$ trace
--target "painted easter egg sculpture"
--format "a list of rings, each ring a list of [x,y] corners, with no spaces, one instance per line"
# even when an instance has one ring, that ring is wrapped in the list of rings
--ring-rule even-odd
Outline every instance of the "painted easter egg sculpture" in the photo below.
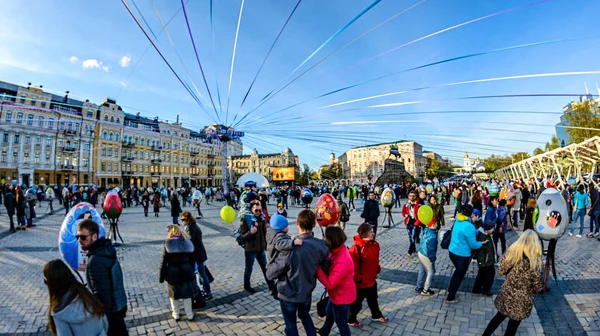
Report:
[[[340,210],[339,206],[337,202],[331,194],[325,193],[319,197],[316,203],[314,211],[316,216],[316,220],[319,225],[324,227],[325,226],[336,224],[338,222],[340,215]]]
[[[393,193],[392,189],[388,188],[384,190],[381,196],[381,202],[382,206],[387,207],[392,207],[393,201]]]
[[[72,207],[63,220],[59,233],[58,244],[60,254],[65,262],[74,269],[81,271],[85,271],[87,260],[87,252],[82,250],[76,238],[77,232],[77,227],[82,220],[86,219],[90,219],[97,223],[99,227],[99,232],[98,237],[106,237],[106,231],[102,220],[96,209],[90,204],[85,202],[81,202]]]
[[[559,239],[565,232],[567,228],[569,219],[568,210],[565,200],[557,189],[549,188],[544,190],[538,199],[537,216],[537,221],[534,217],[534,228],[539,237],[544,240]]]
[[[313,198],[313,195],[311,191],[307,188],[305,188],[304,190],[303,188],[301,199],[304,204],[308,205],[312,202]]]
[[[112,191],[107,193],[105,199],[103,203],[103,207],[105,214],[108,218],[113,219],[119,218],[122,212],[122,204],[119,196],[116,192]]]

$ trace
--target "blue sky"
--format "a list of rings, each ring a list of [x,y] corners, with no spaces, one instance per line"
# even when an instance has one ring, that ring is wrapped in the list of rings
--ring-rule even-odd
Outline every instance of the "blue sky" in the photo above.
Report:
[[[553,0],[479,21],[417,42],[349,69],[354,65],[392,48],[460,23],[529,3],[515,0],[427,0],[369,33],[315,67],[250,114],[239,128],[247,133],[245,144],[262,152],[282,151],[288,146],[313,168],[325,162],[330,151],[340,154],[350,147],[377,142],[410,139],[457,162],[465,151],[482,156],[533,149],[550,138],[555,128],[530,124],[553,125],[560,119],[558,114],[526,114],[493,112],[417,114],[413,112],[456,111],[532,111],[560,112],[571,97],[509,98],[454,100],[448,98],[487,95],[554,93],[585,93],[584,82],[595,95],[599,74],[530,78],[434,88],[328,108],[323,106],[374,95],[456,82],[499,77],[549,73],[599,71],[598,54],[600,39],[571,41],[480,56],[434,66],[398,75],[308,102],[282,112],[287,107],[342,87],[397,71],[453,57],[521,44],[598,35],[597,24],[600,1],[582,0]],[[137,17],[158,36],[157,45],[180,76],[189,83],[188,74],[200,91],[207,113],[200,108],[153,49],[143,53],[150,44],[120,1],[54,1],[30,0],[25,7],[21,1],[9,0],[0,4],[0,79],[23,84],[30,82],[58,92],[71,91],[71,96],[99,102],[106,96],[114,97],[126,110],[173,121],[178,113],[184,125],[196,129],[213,122],[215,116],[196,60],[182,12],[176,14],[167,29],[176,47],[176,51],[171,45],[154,10],[155,5],[163,21],[167,22],[181,7],[181,1],[139,0],[135,3],[144,16],[144,22],[132,2],[128,2]],[[225,119],[229,95],[228,124],[254,108],[269,91],[278,89],[328,55],[395,14],[421,1],[417,0],[383,0],[331,41],[291,77],[290,73],[324,42],[374,0],[303,0],[267,60],[244,106],[240,108],[241,101],[266,54],[297,0],[245,0],[230,90],[228,94],[231,60],[241,0],[215,0],[213,9],[214,49],[209,14],[209,0],[189,0],[186,5],[191,27],[211,93],[217,101],[217,82],[223,106],[217,106],[219,117]],[[359,109],[366,106],[423,100],[428,102],[383,108]],[[338,124],[351,121],[368,123]]]

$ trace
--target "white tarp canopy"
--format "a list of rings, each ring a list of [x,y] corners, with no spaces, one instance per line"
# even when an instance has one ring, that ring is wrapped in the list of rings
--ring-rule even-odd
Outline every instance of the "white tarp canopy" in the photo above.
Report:
[[[252,172],[243,175],[238,179],[236,183],[238,187],[244,187],[247,182],[255,182],[257,187],[262,188],[267,188],[270,186],[268,181],[265,177],[258,173]]]

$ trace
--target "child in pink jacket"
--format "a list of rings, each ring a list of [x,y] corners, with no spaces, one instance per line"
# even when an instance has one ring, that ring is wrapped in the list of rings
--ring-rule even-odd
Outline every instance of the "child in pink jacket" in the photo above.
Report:
[[[356,286],[354,280],[354,264],[348,250],[344,244],[347,238],[343,230],[337,226],[327,227],[325,231],[325,241],[331,252],[330,253],[331,265],[327,276],[320,267],[317,271],[317,277],[324,286],[328,293],[330,299],[326,309],[326,319],[324,325],[318,330],[318,334],[324,336],[329,336],[334,320],[338,328],[341,336],[350,336],[351,334],[348,324],[348,315],[350,306],[356,299]]]

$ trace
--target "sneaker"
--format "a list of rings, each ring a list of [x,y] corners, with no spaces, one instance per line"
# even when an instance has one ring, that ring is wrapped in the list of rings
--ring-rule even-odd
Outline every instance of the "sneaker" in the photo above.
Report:
[[[206,301],[213,300],[213,298],[212,294],[208,294],[210,295],[207,295],[204,297]]]
[[[173,313],[172,316],[175,321],[179,321],[180,320],[180,316],[177,314]]]
[[[590,238],[594,237],[594,233],[592,232],[588,233],[586,236],[589,238]]]
[[[574,234],[571,232],[569,232],[568,235],[571,236]]]
[[[576,235],[577,238],[581,238],[582,236],[579,234]]]
[[[424,288],[420,287],[415,287],[414,291],[419,293],[422,292]]]
[[[412,253],[407,253],[407,256],[410,258],[412,258]]]
[[[356,322],[352,323],[348,322],[348,325],[353,328],[357,328],[358,329],[363,328],[363,324],[359,322]]]
[[[595,237],[599,237],[600,233],[599,235],[599,232],[595,232],[593,236]]]
[[[187,317],[187,318],[189,322],[193,322],[195,319],[195,315],[190,316],[192,317],[188,316]]]
[[[426,290],[422,290],[421,293],[422,296],[431,296],[435,294],[435,292],[430,289]]]
[[[459,299],[455,299],[453,300],[446,300],[445,302],[449,304],[455,304],[459,302]]]
[[[249,293],[251,294],[255,294],[256,292],[256,290],[250,287],[244,287],[244,290]]]
[[[389,322],[389,319],[386,318],[382,316],[383,317],[376,318],[372,318],[371,320],[376,322],[385,323]]]

